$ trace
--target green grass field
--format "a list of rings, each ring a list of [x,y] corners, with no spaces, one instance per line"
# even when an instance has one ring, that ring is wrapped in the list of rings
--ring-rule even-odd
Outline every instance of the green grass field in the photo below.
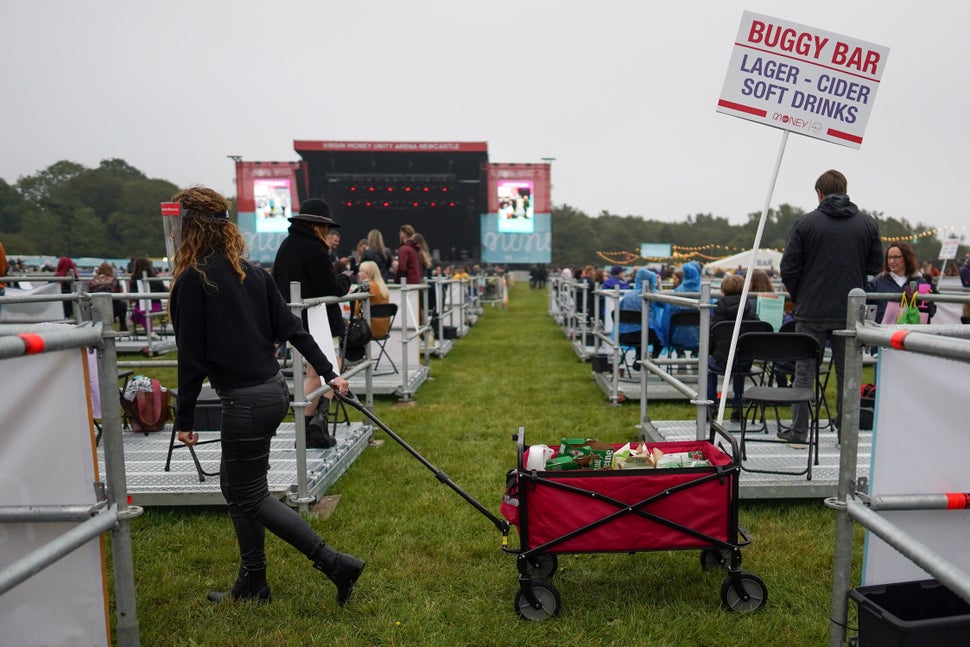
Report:
[[[560,616],[539,623],[520,619],[512,604],[518,587],[515,557],[501,551],[501,535],[489,520],[436,479],[430,471],[379,430],[374,435],[385,443],[366,450],[328,493],[341,498],[330,518],[312,517],[309,522],[330,544],[364,558],[368,564],[350,604],[338,609],[333,586],[303,556],[271,535],[267,541],[272,604],[209,603],[205,593],[231,585],[238,564],[235,541],[225,510],[210,508],[150,508],[132,523],[138,613],[142,645],[216,646],[243,645],[599,645],[712,646],[716,645],[793,646],[827,644],[835,513],[819,501],[741,502],[739,518],[754,542],[743,550],[743,568],[761,577],[768,589],[767,605],[755,613],[737,614],[721,609],[720,594],[724,571],[702,571],[698,551],[563,555],[552,581],[563,596]],[[524,426],[527,443],[557,444],[564,435],[593,437],[621,443],[637,437],[638,405],[611,406],[548,313],[546,293],[515,285],[507,309],[488,307],[476,326],[443,358],[432,360],[430,377],[409,407],[380,397],[374,411],[386,424],[472,496],[498,515],[506,471],[515,466],[514,432]],[[651,403],[652,419],[693,419],[692,409],[681,403]],[[143,371],[175,385],[174,369]],[[857,532],[857,569],[861,559],[861,530]]]

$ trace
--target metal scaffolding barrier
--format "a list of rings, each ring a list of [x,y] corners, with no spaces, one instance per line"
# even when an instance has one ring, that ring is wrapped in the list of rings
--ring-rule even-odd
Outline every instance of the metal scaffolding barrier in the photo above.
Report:
[[[890,348],[970,363],[970,325],[939,326],[885,326],[868,323],[866,319],[866,299],[892,295],[868,295],[860,288],[849,292],[846,330],[841,332],[846,338],[846,345],[842,413],[842,443],[837,497],[826,499],[825,504],[836,511],[836,527],[829,632],[829,647],[840,647],[846,643],[848,612],[848,595],[851,585],[853,522],[859,524],[938,580],[957,595],[970,603],[970,574],[881,515],[878,511],[897,510],[943,510],[966,511],[970,506],[970,494],[923,493],[875,496],[865,495],[866,483],[856,483],[859,435],[860,390],[864,352],[867,347]],[[970,299],[965,295],[920,295],[931,300],[968,303]]]
[[[130,520],[142,514],[142,509],[128,504],[120,407],[105,406],[102,415],[106,488],[102,488],[96,506],[0,506],[0,522],[21,522],[81,521],[77,526],[14,562],[0,567],[0,596],[6,592],[102,534],[110,530],[117,619],[117,644],[124,647],[137,647],[140,643],[136,604],[130,528]],[[6,327],[0,339],[0,360],[29,355],[78,348],[97,348],[99,375],[108,376],[117,374],[117,358],[112,324],[113,316],[110,296],[106,294],[91,295],[95,323],[67,329],[47,330],[40,326],[25,327],[20,333]],[[102,379],[100,383],[100,396],[103,403],[116,402],[118,395],[114,380]]]

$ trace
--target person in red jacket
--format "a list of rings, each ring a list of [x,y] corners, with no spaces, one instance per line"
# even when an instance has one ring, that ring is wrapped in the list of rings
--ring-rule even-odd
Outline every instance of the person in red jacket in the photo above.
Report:
[[[401,245],[398,250],[398,267],[394,278],[400,282],[403,277],[409,285],[421,283],[424,273],[424,269],[418,244],[413,239],[415,231],[412,226],[405,224],[400,227],[400,239]]]

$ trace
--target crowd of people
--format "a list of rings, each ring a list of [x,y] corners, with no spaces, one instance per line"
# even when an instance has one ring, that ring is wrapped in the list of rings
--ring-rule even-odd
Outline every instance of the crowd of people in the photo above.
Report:
[[[290,226],[273,262],[270,272],[246,259],[244,239],[237,225],[229,220],[229,200],[210,188],[195,187],[181,191],[172,199],[182,205],[179,226],[172,235],[175,250],[172,273],[160,273],[148,257],[132,258],[124,272],[111,262],[100,262],[89,278],[82,277],[75,261],[64,255],[51,269],[66,295],[80,282],[88,293],[169,293],[168,310],[178,349],[178,384],[175,428],[179,441],[190,446],[198,442],[193,416],[204,379],[214,387],[222,402],[220,484],[237,540],[240,558],[236,580],[228,590],[210,592],[208,599],[270,601],[271,595],[266,578],[265,530],[269,530],[296,548],[336,585],[338,605],[347,602],[366,564],[355,556],[334,550],[291,508],[268,494],[267,475],[271,440],[292,402],[279,366],[279,354],[286,341],[294,345],[307,360],[306,393],[328,384],[331,389],[304,408],[308,447],[331,447],[337,442],[328,431],[325,417],[335,393],[347,393],[348,383],[341,375],[340,339],[347,325],[340,304],[327,304],[326,311],[337,359],[332,363],[308,331],[308,321],[293,314],[289,306],[291,282],[299,283],[302,298],[343,296],[355,289],[367,290],[374,305],[390,302],[388,283],[419,284],[436,277],[470,279],[468,266],[440,264],[432,255],[425,237],[408,224],[400,226],[396,251],[387,246],[380,231],[374,228],[345,256],[341,254],[340,223],[333,219],[328,204],[317,198],[306,199],[289,219]],[[143,300],[113,299],[113,316],[120,332],[126,332],[165,307],[160,297],[142,309]],[[373,336],[386,336],[391,320],[375,318],[370,323]],[[475,275],[504,273],[503,268],[471,266]],[[0,245],[0,278],[8,273],[7,259]],[[64,318],[73,318],[73,301],[64,301]],[[18,274],[29,270],[18,260],[11,269]]]
[[[750,278],[748,303],[743,305],[744,319],[759,318],[753,307],[757,295],[775,292],[776,287],[788,292],[781,324],[793,322],[794,330],[814,336],[822,349],[830,348],[834,361],[837,388],[836,409],[833,423],[837,430],[841,423],[842,379],[845,339],[835,332],[845,327],[848,292],[855,287],[877,294],[895,293],[902,294],[937,293],[941,272],[932,261],[919,262],[911,245],[906,242],[883,243],[876,219],[858,209],[848,196],[847,178],[837,170],[825,171],[813,185],[819,207],[799,218],[789,233],[779,268],[754,269]],[[596,312],[602,319],[604,297],[595,295],[595,289],[621,291],[618,309],[642,311],[641,292],[645,283],[650,291],[663,289],[678,293],[699,294],[702,275],[719,279],[719,294],[715,293],[715,313],[724,311],[726,305],[731,306],[725,316],[733,318],[741,307],[740,300],[746,268],[707,270],[694,260],[679,265],[625,266],[566,268],[552,271],[583,286],[586,302],[576,308],[585,311],[591,324]],[[697,329],[670,326],[672,315],[684,307],[650,300],[648,323],[653,355],[663,348],[672,349],[698,348]],[[808,406],[795,406],[792,427],[778,434],[783,441],[805,443],[808,435]],[[895,324],[899,308],[882,298],[870,301],[876,305],[875,322]],[[970,288],[970,254],[965,255],[962,265],[949,264],[945,274],[959,277],[963,287]],[[815,368],[802,361],[794,368],[793,385],[810,387]],[[925,299],[918,306],[923,323],[931,321],[937,305]],[[627,336],[641,331],[639,323],[621,322],[617,334]],[[963,323],[970,323],[970,308],[964,308]]]
[[[204,379],[211,383],[222,401],[220,484],[239,549],[237,578],[228,590],[210,592],[208,599],[270,601],[264,533],[268,530],[294,547],[335,584],[339,605],[347,603],[366,562],[329,546],[296,511],[269,494],[267,479],[271,441],[292,402],[278,363],[280,345],[290,341],[308,361],[306,393],[328,384],[331,390],[304,408],[306,429],[321,429],[317,446],[331,447],[335,439],[327,437],[325,416],[334,393],[347,394],[349,384],[340,374],[341,358],[331,363],[302,320],[289,309],[292,282],[300,285],[302,298],[342,296],[364,283],[373,303],[388,303],[388,282],[416,284],[437,276],[469,278],[466,266],[443,266],[435,261],[423,236],[408,224],[400,226],[396,253],[387,246],[380,231],[374,228],[345,256],[340,255],[340,226],[322,199],[310,198],[301,204],[276,255],[271,273],[245,259],[245,244],[239,228],[229,219],[230,201],[212,189],[195,187],[181,191],[172,199],[182,205],[173,269],[166,288],[148,258],[133,258],[127,270],[130,279],[146,281],[149,292],[169,292],[169,308],[178,348],[178,386],[175,428],[179,440],[190,447],[200,440],[193,427],[196,404]],[[810,334],[833,353],[838,393],[834,426],[840,426],[845,339],[836,333],[846,325],[846,294],[855,287],[878,293],[919,294],[938,290],[933,268],[919,265],[911,245],[900,241],[883,246],[877,222],[849,200],[845,175],[833,169],[822,174],[814,185],[819,207],[797,220],[789,234],[778,273],[753,270],[748,294],[771,293],[779,276],[793,306],[786,314],[798,332]],[[692,260],[680,266],[563,268],[561,275],[587,286],[585,308],[590,317],[598,311],[594,287],[621,292],[618,309],[643,313],[642,292],[666,288],[681,296],[701,292],[702,265]],[[682,306],[649,301],[647,320],[655,353],[660,347],[697,348],[697,331],[671,328],[671,319]],[[758,320],[753,300],[741,300],[745,278],[741,268],[722,277],[711,321]],[[102,262],[85,285],[89,293],[124,293],[116,266]],[[793,408],[792,426],[777,433],[783,441],[804,443],[808,438],[808,406]],[[325,312],[336,349],[346,324],[339,304],[329,304]],[[816,368],[800,361],[793,369],[794,386],[811,386]],[[78,280],[78,268],[72,258],[61,257],[52,275]],[[530,287],[543,288],[548,275],[545,266],[535,265],[530,272]],[[114,314],[121,331],[127,330],[128,303],[117,299]],[[970,287],[970,253],[958,271],[963,287]],[[712,368],[723,371],[727,358],[719,347],[709,360]],[[152,314],[132,305],[131,324],[142,324]],[[620,336],[640,332],[639,324],[624,321],[616,332]],[[887,319],[887,301],[878,301],[876,322]],[[8,262],[0,243],[0,279],[8,273]],[[373,334],[382,336],[390,322],[372,321]],[[928,321],[935,314],[932,301],[919,304]],[[150,309],[162,310],[161,299],[152,299]],[[72,292],[72,282],[64,279],[61,291]],[[65,302],[65,318],[73,304]]]
[[[316,285],[303,293],[303,297],[345,295],[351,286],[362,280],[360,267],[367,261],[372,262],[385,285],[402,283],[415,284],[431,279],[468,279],[472,276],[507,276],[504,266],[494,265],[442,263],[433,254],[424,236],[407,223],[399,227],[397,248],[387,245],[379,228],[370,230],[366,238],[360,239],[350,253],[344,253],[338,224],[332,223],[321,243],[336,286],[331,285],[321,291]],[[148,279],[141,285],[152,292],[168,292],[171,275],[167,268],[158,266],[145,256],[131,257],[127,263],[104,261],[94,267],[79,267],[75,260],[67,256],[33,265],[20,258],[7,258],[0,243],[0,278],[8,275],[29,275],[49,273],[58,279],[62,295],[75,292],[75,286],[79,281],[87,292],[138,292],[137,280]],[[128,332],[134,327],[144,327],[147,315],[164,309],[162,300],[151,299],[150,313],[143,309],[139,300],[114,299],[113,303],[115,323],[119,331]],[[339,308],[334,306],[330,327],[337,336],[343,327],[337,316]],[[294,236],[292,217],[289,235],[294,241],[306,237],[304,228],[297,224]],[[73,301],[65,300],[63,304],[64,319],[74,317]],[[324,201],[312,198],[304,201],[307,211],[304,215],[313,215],[314,204]],[[284,294],[289,294],[288,281],[282,277],[280,288]],[[0,281],[0,297],[5,294],[7,282]],[[436,307],[430,291],[432,311]],[[260,263],[253,261],[253,265],[263,267]]]

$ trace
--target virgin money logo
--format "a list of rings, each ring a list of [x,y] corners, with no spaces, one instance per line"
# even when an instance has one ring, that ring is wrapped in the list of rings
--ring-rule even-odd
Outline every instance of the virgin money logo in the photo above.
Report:
[[[790,127],[798,129],[808,129],[811,125],[809,121],[803,118],[781,113],[774,113],[772,116],[772,120],[780,122]]]

